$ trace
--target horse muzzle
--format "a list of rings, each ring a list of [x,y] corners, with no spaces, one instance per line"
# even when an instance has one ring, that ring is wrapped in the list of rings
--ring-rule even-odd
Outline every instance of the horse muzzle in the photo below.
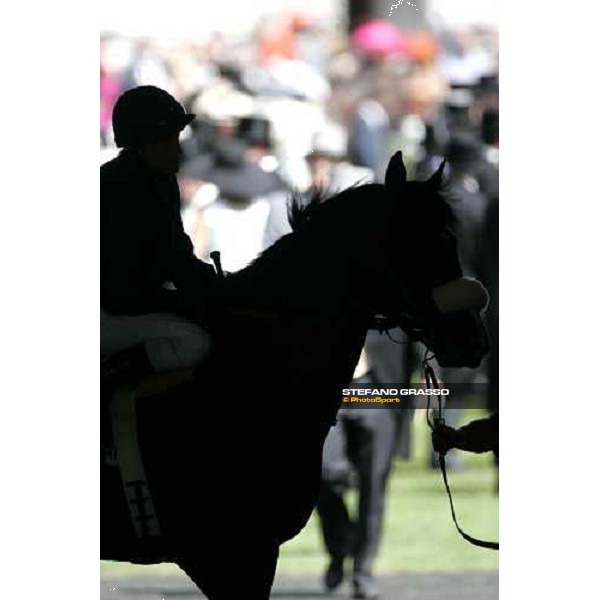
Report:
[[[435,355],[438,363],[441,367],[456,368],[468,367],[477,368],[489,350],[489,342],[486,330],[480,314],[485,308],[490,300],[486,289],[478,280],[461,277],[447,283],[433,290],[432,297],[438,312],[438,317],[433,330],[436,335],[432,335],[428,345]]]
[[[438,363],[441,367],[454,368],[477,368],[489,350],[489,342],[487,333],[480,314],[474,310],[442,316],[436,330],[436,336],[428,345],[434,353]]]

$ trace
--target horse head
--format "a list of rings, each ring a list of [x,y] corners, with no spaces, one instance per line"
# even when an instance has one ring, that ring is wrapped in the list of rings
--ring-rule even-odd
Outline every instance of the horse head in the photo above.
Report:
[[[387,273],[388,293],[383,295],[386,305],[378,307],[380,312],[400,325],[411,339],[422,342],[434,353],[439,365],[446,367],[477,367],[488,350],[488,337],[480,314],[488,303],[488,295],[483,285],[477,280],[464,277],[459,258],[452,209],[443,196],[443,178],[445,160],[427,181],[407,181],[407,174],[400,151],[390,159],[385,176],[385,188],[391,213],[388,217],[388,238],[392,247],[387,249]],[[400,223],[405,224],[399,236]]]

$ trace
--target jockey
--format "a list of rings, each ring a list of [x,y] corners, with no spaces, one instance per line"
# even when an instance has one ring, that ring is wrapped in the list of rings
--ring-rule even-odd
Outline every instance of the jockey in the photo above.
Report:
[[[209,349],[209,336],[201,326],[208,297],[217,276],[213,267],[195,258],[191,241],[184,233],[180,215],[180,196],[176,176],[180,163],[179,133],[194,119],[170,94],[154,86],[141,86],[124,92],[115,104],[112,119],[116,145],[123,149],[116,158],[101,166],[101,354],[111,373],[128,373],[128,377],[138,378],[147,373],[192,368],[204,359]]]

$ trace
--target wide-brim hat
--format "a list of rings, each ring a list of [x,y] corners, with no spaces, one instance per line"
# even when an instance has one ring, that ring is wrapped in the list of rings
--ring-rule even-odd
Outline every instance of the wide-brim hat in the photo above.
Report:
[[[467,171],[481,159],[482,153],[482,143],[474,132],[460,132],[451,136],[446,148],[445,155],[449,163],[452,170],[456,172],[463,172]]]
[[[223,140],[218,143],[215,149],[214,163],[206,171],[203,179],[216,185],[223,197],[235,199],[250,199],[279,191],[287,190],[287,185],[278,173],[265,171],[257,165],[246,161],[244,156],[246,145],[238,140]]]
[[[251,164],[246,164],[241,167],[233,169],[220,167],[215,167],[209,174],[205,180],[215,184],[219,189],[222,196],[231,198],[250,199],[270,194],[279,191],[283,191],[288,188],[282,178],[276,173],[270,172],[266,172],[257,165]]]
[[[475,88],[475,95],[480,96],[487,94],[495,93],[495,94],[499,93],[499,79],[497,74],[490,74],[481,76]]]
[[[206,89],[194,102],[194,110],[199,114],[207,117],[216,122],[221,122],[240,119],[244,117],[250,117],[255,111],[255,101],[252,96],[238,90],[230,82],[221,82]]]
[[[342,127],[335,124],[330,124],[313,135],[311,151],[305,156],[305,160],[310,161],[322,158],[334,161],[344,161],[347,157],[347,146],[348,142],[347,135]]]
[[[272,124],[267,118],[259,116],[242,117],[238,124],[236,132],[239,139],[250,145],[254,145],[263,146],[267,148],[272,148],[273,142]]]

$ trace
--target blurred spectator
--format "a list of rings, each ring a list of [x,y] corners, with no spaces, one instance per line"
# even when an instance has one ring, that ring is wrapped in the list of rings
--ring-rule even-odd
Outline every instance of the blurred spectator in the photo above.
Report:
[[[483,113],[481,123],[481,136],[484,144],[485,158],[489,163],[497,167],[499,166],[499,112],[497,108],[486,108]]]
[[[435,123],[425,124],[425,133],[422,144],[422,148],[420,158],[416,170],[416,178],[422,180],[427,179],[430,175],[436,171],[444,157],[447,136],[448,134],[445,124],[441,119]],[[448,169],[446,166],[445,172],[447,175]]]
[[[285,183],[275,172],[267,172],[247,160],[245,143],[237,140],[220,140],[215,149],[214,164],[207,169],[204,180],[213,183],[219,190],[218,198],[207,206],[202,214],[208,237],[206,244],[206,255],[215,250],[220,251],[223,269],[227,271],[236,271],[248,265],[265,247],[265,233],[270,211],[271,196],[286,189]]]
[[[459,226],[458,236],[459,242],[459,249],[463,270],[467,276],[480,277],[480,248],[482,241],[482,227],[486,210],[486,198],[481,190],[478,179],[483,159],[483,147],[478,136],[469,132],[461,132],[453,135],[450,140],[446,150],[446,154],[451,174],[450,186],[451,196],[451,203],[456,213]]]
[[[474,90],[475,96],[475,101],[473,111],[473,117],[476,122],[480,122],[487,109],[498,110],[499,106],[499,85],[497,72],[481,77],[477,85]]]
[[[298,12],[293,14],[292,19],[292,27],[296,34],[296,40],[298,52],[298,58],[302,61],[314,68],[322,74],[325,74],[327,67],[328,51],[322,30],[318,25],[315,20],[302,13]]]
[[[122,90],[122,84],[121,80],[117,74],[111,74],[101,63],[100,74],[100,130],[101,146],[108,146],[111,134],[111,127],[112,110],[116,101]]]
[[[220,77],[199,94],[193,103],[193,109],[201,118],[210,120],[217,128],[217,138],[229,138],[234,137],[239,119],[252,115],[255,111],[255,100],[251,95],[237,88],[231,79]]]
[[[406,113],[418,115],[425,122],[429,122],[434,119],[449,89],[447,80],[441,71],[436,60],[439,53],[439,44],[431,34],[421,32],[413,34],[409,39],[411,55],[413,59],[413,66],[405,81],[405,93],[407,100]]]
[[[451,85],[474,86],[482,76],[487,75],[495,71],[496,67],[495,61],[488,48],[486,48],[480,38],[471,27],[454,31],[446,32],[444,49],[440,65],[443,73]]]
[[[262,65],[267,65],[272,59],[288,59],[293,60],[297,58],[298,51],[297,47],[296,32],[292,20],[287,14],[282,15],[273,15],[265,19],[260,29],[258,47],[258,62]]]
[[[375,178],[372,170],[352,164],[348,159],[347,150],[347,136],[342,127],[330,122],[327,127],[315,134],[312,149],[306,158],[310,170],[312,187],[320,191],[330,191],[335,192],[360,183],[370,182]]]
[[[324,585],[327,591],[335,590],[344,580],[346,559],[352,559],[352,581],[355,598],[377,598],[378,592],[373,573],[373,566],[380,543],[385,501],[385,492],[395,445],[395,421],[392,408],[369,408],[342,407],[338,413],[337,424],[330,430],[324,445],[321,489],[317,506],[324,542],[330,561],[324,577]],[[377,387],[377,382],[364,349],[352,380],[351,387]],[[358,514],[353,519],[344,501],[344,493],[355,477],[359,495]]]
[[[450,90],[444,102],[444,116],[447,128],[450,135],[459,134],[474,131],[475,127],[475,122],[473,118],[473,106],[474,98],[472,90],[459,87]]]
[[[273,138],[271,122],[266,118],[258,116],[242,117],[237,126],[236,137],[244,142],[247,146],[247,150],[246,154],[251,162],[262,166],[266,170],[274,170],[277,165],[276,160],[273,154]],[[265,168],[269,166],[273,168]]]
[[[498,402],[499,390],[499,323],[498,319],[499,267],[499,114],[498,108],[487,108],[483,114],[481,126],[481,134],[484,145],[484,160],[478,176],[480,187],[487,199],[482,236],[483,243],[480,275],[490,294],[490,301],[486,314],[486,324],[490,340],[490,353],[487,359],[488,393],[487,404],[490,411],[494,412],[499,410]]]
[[[133,44],[125,40],[111,36],[106,36],[101,39],[100,52],[100,128],[101,146],[113,145],[112,134],[112,126],[111,121],[113,108],[119,95],[127,88],[129,81],[127,77],[127,70],[130,63]]]
[[[400,408],[358,408],[342,405],[335,426],[330,430],[324,446],[321,490],[317,507],[325,546],[329,556],[329,564],[324,576],[324,587],[329,591],[336,589],[342,582],[346,574],[346,560],[352,560],[352,581],[355,598],[376,598],[378,591],[372,569],[380,546],[387,483],[393,457],[396,452],[405,457],[409,456],[410,432],[413,410],[408,404]],[[372,331],[367,334],[366,343],[355,371],[351,387],[384,387],[392,383],[407,382],[414,357],[411,345],[393,343],[387,336]],[[358,513],[352,517],[344,499],[344,494],[352,483],[358,488]],[[400,339],[404,336],[399,329],[391,332],[393,339]]]
[[[144,85],[153,85],[174,94],[178,92],[175,82],[170,72],[162,52],[154,40],[150,39],[142,39],[138,46],[133,69],[134,84],[139,86]]]
[[[366,167],[373,171],[380,180],[383,176],[383,172],[388,156],[388,139],[391,129],[390,118],[388,113],[379,99],[371,94],[360,102],[352,119],[350,126],[349,155],[352,162],[359,166]]]
[[[372,571],[375,558],[379,547],[384,507],[386,485],[397,438],[397,425],[401,425],[401,411],[392,411],[387,408],[370,408],[366,410],[342,407],[338,414],[338,422],[330,431],[324,446],[322,486],[317,506],[324,542],[331,561],[324,576],[324,587],[331,592],[345,579],[344,563],[347,558],[353,561],[353,582],[355,597],[376,598],[377,590]],[[354,165],[347,160],[347,137],[342,127],[330,122],[327,127],[314,136],[312,150],[307,156],[313,188],[320,191],[336,191],[356,184],[373,180],[374,174],[370,169]],[[405,379],[404,361],[405,347],[394,345],[378,333],[370,332],[355,373],[353,383],[361,387]],[[352,519],[344,500],[344,493],[355,476],[359,492],[359,507],[357,516]]]

